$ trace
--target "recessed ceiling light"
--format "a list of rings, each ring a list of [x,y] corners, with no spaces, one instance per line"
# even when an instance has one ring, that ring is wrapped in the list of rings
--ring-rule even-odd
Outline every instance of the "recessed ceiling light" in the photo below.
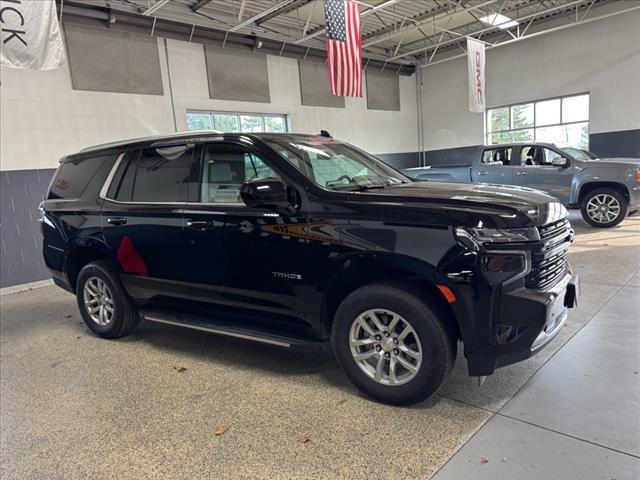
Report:
[[[495,26],[502,29],[507,29],[518,25],[518,23],[510,18],[498,13],[494,14],[491,14],[480,18],[480,22],[481,21],[486,24]]]

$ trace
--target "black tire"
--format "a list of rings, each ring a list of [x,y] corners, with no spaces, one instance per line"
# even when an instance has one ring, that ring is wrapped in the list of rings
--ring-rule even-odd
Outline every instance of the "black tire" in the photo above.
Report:
[[[426,399],[436,392],[452,369],[456,356],[457,341],[455,335],[447,325],[445,315],[440,309],[427,303],[407,285],[390,283],[382,283],[364,286],[347,296],[340,305],[335,315],[332,334],[332,344],[338,362],[355,386],[368,396],[383,403],[398,405],[410,405]],[[414,377],[400,385],[385,385],[368,376],[358,364],[351,353],[350,338],[351,327],[362,313],[372,309],[383,309],[392,311],[407,320],[419,339],[422,351],[422,359],[418,370]],[[373,357],[373,362],[378,362],[377,357]]]
[[[594,227],[601,228],[609,228],[617,225],[623,221],[627,215],[629,206],[625,197],[617,190],[606,187],[595,189],[586,194],[582,201],[580,206],[582,216],[587,223]],[[590,214],[594,210],[589,210],[589,202],[593,201],[597,202],[599,195],[601,199],[607,196],[616,200],[619,206],[618,215],[610,221],[602,221]]]
[[[76,287],[76,296],[78,307],[85,323],[90,330],[100,337],[110,339],[120,338],[129,334],[135,329],[139,322],[140,318],[136,307],[124,289],[118,275],[109,263],[105,261],[98,261],[90,263],[83,267],[78,276]],[[86,282],[94,279],[102,280],[108,289],[112,299],[112,314],[106,325],[99,325],[91,316],[85,303],[84,296]]]

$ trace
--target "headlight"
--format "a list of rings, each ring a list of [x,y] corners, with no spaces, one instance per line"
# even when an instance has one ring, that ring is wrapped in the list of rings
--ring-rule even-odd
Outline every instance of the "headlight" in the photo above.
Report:
[[[503,229],[486,228],[482,227],[478,228],[468,228],[458,227],[456,230],[456,235],[461,242],[469,247],[469,241],[476,244],[488,244],[505,243],[524,242],[539,241],[540,237],[537,228],[533,227],[525,228]]]

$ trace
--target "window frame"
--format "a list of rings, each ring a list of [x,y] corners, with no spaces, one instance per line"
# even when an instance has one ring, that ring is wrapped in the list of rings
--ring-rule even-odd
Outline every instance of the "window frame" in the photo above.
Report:
[[[587,123],[587,134],[590,135],[590,109],[586,120],[581,120],[569,122],[563,122],[563,99],[584,96],[588,96],[589,106],[590,108],[590,91],[583,92],[525,101],[493,106],[487,108],[484,115],[485,127],[484,146],[511,144],[516,143],[536,143],[534,142],[549,143],[537,139],[537,130],[541,128],[560,127]],[[552,100],[560,100],[559,123],[541,125],[537,125],[536,120],[536,104]],[[533,122],[531,126],[519,128],[511,128],[512,123],[512,108],[516,106],[526,105],[533,104]],[[489,142],[491,135],[512,132],[524,131],[527,130],[533,130],[533,140],[512,141],[501,144]],[[508,108],[508,116],[507,123],[510,128],[492,131],[490,121],[491,123],[489,112],[501,108]],[[589,150],[590,146],[588,142],[584,149]],[[581,146],[576,146],[576,148],[584,148]]]
[[[221,132],[224,133],[290,133],[288,114],[279,113],[253,112],[227,111],[192,109],[186,109],[185,118],[187,118],[189,114],[205,114],[210,116],[212,128],[212,131],[216,131],[215,116],[218,115],[222,115],[235,116],[237,121],[238,128],[238,132]],[[242,132],[241,119],[242,116],[247,116],[260,117],[261,125],[261,130],[258,132]],[[265,117],[279,117],[283,119],[284,131],[282,132],[267,132],[265,129]],[[188,128],[188,122],[187,125],[187,132]]]

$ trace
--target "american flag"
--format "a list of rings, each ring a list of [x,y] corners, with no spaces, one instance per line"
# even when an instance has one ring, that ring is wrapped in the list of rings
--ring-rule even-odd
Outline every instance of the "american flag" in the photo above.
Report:
[[[332,93],[337,96],[345,96],[362,97],[362,66],[360,28],[360,5],[354,1],[346,0],[325,0],[324,7],[325,15],[326,39],[329,69],[329,75]]]

